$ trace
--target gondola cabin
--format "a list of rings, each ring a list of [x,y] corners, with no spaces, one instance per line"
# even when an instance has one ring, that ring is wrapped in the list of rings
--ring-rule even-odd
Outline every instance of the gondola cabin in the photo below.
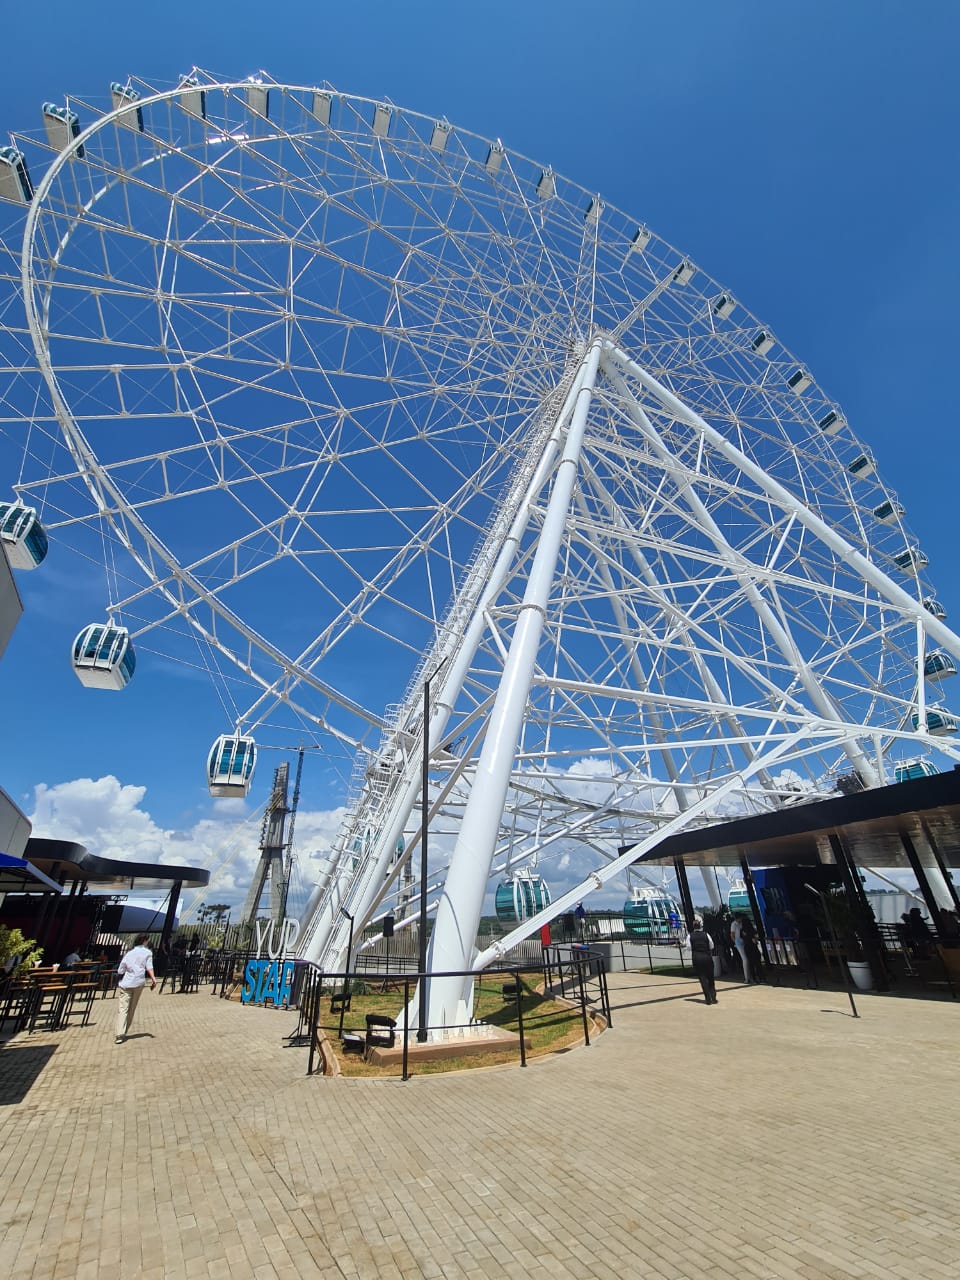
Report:
[[[211,796],[218,798],[245,798],[249,791],[256,763],[257,750],[254,738],[237,733],[233,735],[222,735],[215,741],[208,756],[207,767],[208,786]]]
[[[938,772],[931,762],[922,758],[917,758],[912,760],[896,763],[894,771],[895,782],[900,783],[906,781],[910,781],[930,776],[935,776]]]
[[[17,502],[0,503],[0,535],[10,566],[16,569],[34,569],[45,559],[48,547],[47,537],[34,508],[25,506]]]
[[[202,120],[206,120],[206,93],[200,86],[198,78],[192,74],[183,77],[178,87],[181,91],[180,96],[180,105],[185,112]]]
[[[144,122],[142,108],[134,105],[139,101],[140,94],[131,87],[114,81],[110,86],[111,100],[114,111],[124,111],[119,121],[127,127],[142,133],[144,129]]]
[[[33,188],[22,152],[11,146],[1,146],[0,151],[0,198],[18,204],[28,204],[33,197]]]
[[[127,629],[110,624],[94,623],[83,629],[75,639],[72,652],[73,670],[84,687],[112,690],[123,689],[133,677],[136,664],[134,649]]]
[[[944,606],[934,597],[925,597],[922,601],[922,607],[935,618],[942,621],[947,617],[947,612]]]
[[[624,903],[623,912],[624,931],[630,936],[648,939],[674,937],[680,930],[681,914],[677,903],[666,893],[654,888],[641,888],[632,890],[631,898]]]
[[[928,707],[926,711],[926,731],[933,736],[947,736],[955,734],[958,728],[957,718],[950,713],[940,708]],[[912,723],[914,730],[920,730],[920,717],[918,712],[914,712],[912,716]]]
[[[873,509],[873,515],[879,521],[886,524],[893,524],[901,517],[905,514],[905,508],[897,501],[888,499]]]
[[[727,906],[732,914],[746,914],[752,918],[752,907],[749,894],[746,886],[741,880],[733,885],[728,895]]]
[[[48,143],[55,151],[64,151],[80,134],[79,117],[67,107],[47,102],[42,105],[43,121]],[[81,145],[76,151],[77,158],[82,159],[85,151]]]
[[[528,871],[519,871],[508,880],[498,885],[495,896],[495,908],[497,917],[502,923],[511,924],[528,919],[550,904],[552,900],[549,887],[543,878]]]
[[[850,475],[857,479],[864,479],[874,474],[876,469],[875,460],[871,454],[863,453],[849,463],[847,469]]]
[[[835,435],[840,432],[846,424],[842,415],[835,409],[830,409],[819,421],[818,425],[821,431],[827,435]]]
[[[957,667],[953,658],[950,654],[937,650],[927,655],[924,664],[924,676],[928,681],[937,682],[957,674]]]
[[[696,268],[691,262],[685,260],[679,264],[674,273],[673,278],[674,282],[683,285],[688,284],[693,278]]]
[[[636,231],[631,240],[631,249],[635,252],[641,252],[645,250],[651,239],[651,234],[645,226],[641,226]]]
[[[908,573],[916,573],[928,566],[929,560],[925,553],[917,546],[907,546],[893,557],[894,564],[901,570]]]
[[[265,118],[269,118],[269,87],[259,80],[251,79],[246,86],[246,98],[249,109],[254,113]]]

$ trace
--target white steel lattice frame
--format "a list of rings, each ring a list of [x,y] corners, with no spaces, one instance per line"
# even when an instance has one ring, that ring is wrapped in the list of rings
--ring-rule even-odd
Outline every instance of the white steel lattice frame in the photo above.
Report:
[[[134,128],[133,108],[69,102],[89,127],[56,157],[34,136],[17,140],[35,168],[47,166],[22,226],[23,249],[6,239],[1,430],[24,450],[17,491],[37,506],[52,537],[107,568],[106,608],[146,647],[213,672],[237,726],[286,725],[357,751],[349,810],[304,923],[303,950],[329,967],[344,962],[347,908],[360,926],[392,898],[419,845],[422,681],[433,676],[431,825],[439,838],[430,880],[439,892],[434,967],[467,967],[491,868],[535,855],[589,859],[591,874],[550,906],[553,915],[623,870],[618,844],[724,814],[773,807],[854,769],[868,786],[889,778],[889,760],[925,750],[959,759],[955,742],[925,732],[928,690],[919,675],[929,642],[960,658],[960,642],[922,603],[931,588],[893,560],[912,541],[899,518],[883,524],[871,514],[890,494],[877,473],[855,480],[846,466],[863,449],[841,418],[833,435],[818,426],[834,405],[815,383],[792,390],[799,362],[777,343],[758,351],[759,322],[679,252],[563,177],[458,128],[372,101],[268,81],[268,115],[248,85],[197,74],[206,96],[206,120],[184,107],[183,91],[136,83],[145,131]],[[435,1016],[449,1020],[467,992],[430,995]]]

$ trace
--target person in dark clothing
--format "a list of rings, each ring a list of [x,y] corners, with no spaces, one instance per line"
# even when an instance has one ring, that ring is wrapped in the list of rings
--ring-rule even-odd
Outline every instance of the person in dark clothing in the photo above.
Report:
[[[689,936],[691,951],[692,966],[700,982],[706,1005],[714,1005],[718,1003],[716,992],[713,953],[713,941],[709,934],[704,930],[702,921],[698,917],[694,922],[694,927]]]
[[[742,935],[750,970],[750,976],[748,980],[752,983],[760,983],[764,981],[763,966],[763,959],[755,926],[752,919],[743,915],[742,920]]]

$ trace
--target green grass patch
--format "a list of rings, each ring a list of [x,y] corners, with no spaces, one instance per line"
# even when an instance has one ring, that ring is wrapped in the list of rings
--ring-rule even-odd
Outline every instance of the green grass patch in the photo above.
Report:
[[[526,1052],[529,1058],[563,1050],[582,1039],[583,1028],[581,1013],[537,992],[533,984],[540,981],[540,974],[521,977],[521,1005],[524,1035],[531,1045]],[[394,1018],[397,1022],[397,1044],[402,1045],[403,984],[392,981],[383,988],[380,984],[358,983],[352,988],[350,1009],[343,1015],[343,1031],[365,1034],[367,1014],[374,1013]],[[503,984],[513,982],[513,974],[498,974],[476,982],[474,993],[474,1016],[480,1021],[519,1034],[519,1023],[516,997],[503,998]],[[324,993],[320,1022],[337,1057],[343,1075],[377,1077],[401,1075],[401,1064],[380,1067],[365,1063],[358,1055],[344,1055],[339,1035],[340,1015],[329,1012],[331,996],[339,994],[340,987]],[[511,1049],[444,1059],[411,1063],[411,1071],[419,1075],[519,1062],[519,1046]],[[415,1043],[415,1026],[409,1030],[410,1043]],[[411,998],[415,989],[411,983]]]

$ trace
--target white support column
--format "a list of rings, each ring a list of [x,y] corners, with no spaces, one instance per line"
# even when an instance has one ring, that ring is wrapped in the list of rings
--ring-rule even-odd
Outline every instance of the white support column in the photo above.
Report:
[[[431,750],[442,736],[484,630],[486,609],[501,591],[509,575],[530,518],[531,509],[550,474],[560,450],[563,431],[574,409],[586,369],[582,361],[563,399],[531,477],[521,482],[506,509],[513,512],[504,541],[489,548],[487,559],[494,562],[488,571],[480,567],[483,582],[461,641],[455,633],[435,652],[432,670],[449,657],[430,719],[429,740]],[[329,877],[322,892],[314,892],[301,926],[301,954],[334,971],[342,968],[346,933],[340,926],[339,906],[344,905],[354,917],[358,931],[365,927],[381,891],[399,838],[403,833],[421,789],[420,752],[414,751],[407,762],[407,777],[377,839],[378,847],[374,862],[362,885],[354,884],[352,868],[338,869],[334,880]],[[408,859],[418,846],[412,841],[405,852]],[[421,690],[414,691],[419,702]]]
[[[545,618],[546,610],[578,472],[580,454],[600,358],[600,339],[593,340],[585,355],[583,374],[563,450],[557,469],[528,582],[446,879],[431,940],[428,968],[436,972],[466,970],[472,963],[476,935]],[[473,983],[454,978],[429,979],[428,1020],[431,1027],[468,1022],[470,1014],[468,995]]]
[[[703,866],[700,870],[703,883],[708,895],[711,905],[714,910],[720,909],[722,905],[722,898],[719,889],[715,870],[711,867]]]

